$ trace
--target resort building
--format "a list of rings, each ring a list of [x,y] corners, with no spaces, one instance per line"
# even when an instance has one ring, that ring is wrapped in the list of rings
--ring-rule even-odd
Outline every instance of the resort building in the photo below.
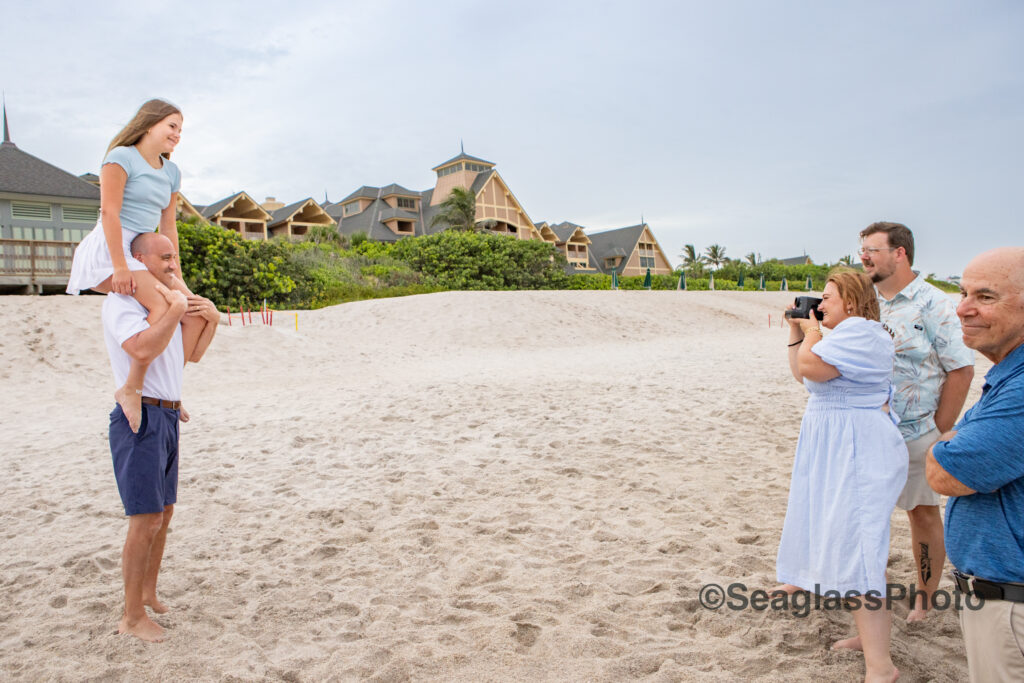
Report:
[[[562,252],[573,272],[582,271],[596,271],[591,263],[590,252],[592,241],[585,233],[582,226],[567,221],[559,224],[549,226],[545,223],[539,224],[548,228],[555,237],[554,244]]]
[[[445,225],[430,225],[454,187],[466,189],[474,195],[476,203],[475,221],[491,232],[509,234],[521,239],[543,239],[521,205],[491,162],[463,153],[433,168],[437,178],[434,188],[422,191],[410,190],[396,184],[380,187],[362,186],[340,201],[324,206],[327,213],[338,222],[339,233],[346,235],[364,232],[370,240],[394,242],[405,236],[427,235],[446,229]]]
[[[316,226],[327,226],[332,228],[336,226],[335,220],[329,216],[325,210],[311,198],[304,199],[286,206],[272,197],[268,197],[261,207],[272,214],[267,226],[268,233],[272,237],[285,237],[289,239],[304,239],[308,236],[310,229]]]
[[[11,138],[5,109],[3,115],[3,139],[0,143],[0,285],[41,292],[44,287],[61,288],[66,285],[73,249],[96,224],[99,212],[100,191],[95,185],[21,150]]]
[[[652,274],[670,274],[674,271],[669,260],[646,223],[594,233],[590,233],[590,266],[598,272],[609,274],[614,269],[619,275],[628,276],[645,275],[649,267]]]
[[[233,194],[205,207],[196,206],[204,219],[209,222],[237,232],[245,239],[268,240],[268,223],[272,217],[270,213],[243,191]]]

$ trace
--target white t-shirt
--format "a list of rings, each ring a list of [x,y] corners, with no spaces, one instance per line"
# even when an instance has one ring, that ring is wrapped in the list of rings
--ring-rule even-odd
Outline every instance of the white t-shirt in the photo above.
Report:
[[[125,383],[130,369],[131,358],[121,345],[128,339],[150,327],[147,319],[148,311],[132,297],[109,292],[102,308],[102,317],[104,336],[115,380],[118,387]],[[180,325],[179,324],[165,350],[150,364],[144,380],[143,395],[164,400],[176,401],[181,399],[183,382],[184,352]]]

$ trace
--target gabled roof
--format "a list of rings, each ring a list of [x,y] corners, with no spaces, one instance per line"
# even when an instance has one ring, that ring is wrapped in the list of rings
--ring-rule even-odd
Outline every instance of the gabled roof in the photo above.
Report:
[[[293,203],[272,212],[271,217],[268,223],[268,227],[273,227],[290,219],[303,210],[305,206],[311,203],[326,214],[322,207],[311,197]]]
[[[436,166],[431,170],[436,172],[438,169],[459,161],[466,161],[484,164],[494,167],[492,166],[496,165],[492,162],[466,154],[463,152],[458,155]]]
[[[627,256],[633,252],[647,224],[637,225],[590,234],[591,245],[589,250],[591,266],[605,273],[604,259],[619,256]]]
[[[782,259],[778,259],[779,264],[784,265],[804,265],[808,263],[809,258],[806,254],[801,256]]]
[[[208,219],[216,215],[243,196],[251,201],[258,210],[265,214],[264,220],[269,220],[272,215],[244,191],[233,194],[209,205],[200,210],[204,218]]]
[[[76,176],[21,150],[10,140],[0,143],[0,192],[68,198],[100,201],[100,191],[98,187]]]
[[[554,232],[559,242],[566,242],[578,231],[583,231],[582,227],[572,223],[564,222],[557,225],[549,226],[552,231]]]

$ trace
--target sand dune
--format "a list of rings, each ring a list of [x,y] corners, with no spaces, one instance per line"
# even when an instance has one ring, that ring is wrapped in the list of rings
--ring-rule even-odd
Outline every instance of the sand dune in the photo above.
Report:
[[[708,611],[698,601],[698,588],[707,583],[771,587],[797,432],[806,394],[789,376],[778,314],[790,294],[726,292],[526,292],[522,293],[452,293],[355,303],[315,312],[275,316],[275,327],[222,325],[206,360],[186,370],[186,402],[195,418],[182,429],[181,487],[160,588],[172,611],[155,619],[169,631],[169,641],[153,646],[115,634],[121,603],[119,558],[125,523],[112,476],[105,431],[113,387],[99,326],[100,297],[2,297],[0,474],[0,677],[6,680],[564,680],[856,680],[864,670],[859,655],[829,651],[830,642],[853,631],[845,613],[816,611],[805,618],[772,611]],[[893,638],[894,660],[908,682],[965,680],[964,650],[954,612],[935,613],[925,624],[907,626],[899,604]],[[911,560],[905,514],[894,514],[891,580],[911,583]]]

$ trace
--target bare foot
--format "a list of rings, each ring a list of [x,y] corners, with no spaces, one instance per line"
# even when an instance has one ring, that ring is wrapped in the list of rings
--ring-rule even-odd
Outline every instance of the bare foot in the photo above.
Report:
[[[187,423],[190,419],[190,414],[182,404],[179,409],[179,420],[183,423]]]
[[[898,669],[893,666],[890,672],[875,674],[867,674],[865,677],[865,683],[891,683],[897,680],[900,674]]]
[[[141,422],[141,391],[135,390],[125,385],[115,391],[115,399],[122,409],[133,433],[138,433]]]
[[[863,651],[861,640],[859,636],[849,638],[834,642],[831,648],[837,650],[842,649],[846,649],[858,651]]]
[[[164,638],[164,630],[161,626],[154,622],[147,616],[142,617],[133,624],[129,623],[127,616],[123,616],[119,624],[118,633],[132,635],[148,642],[162,642]]]
[[[143,597],[143,604],[151,609],[155,613],[160,614],[164,614],[168,612],[169,608],[155,597],[151,598],[147,598]]]
[[[924,609],[918,608],[910,611],[906,619],[907,623],[919,622],[924,621],[928,615],[928,611]]]
[[[790,595],[799,592],[805,592],[803,588],[790,584],[781,584],[769,590],[767,594],[772,595],[781,592]]]

